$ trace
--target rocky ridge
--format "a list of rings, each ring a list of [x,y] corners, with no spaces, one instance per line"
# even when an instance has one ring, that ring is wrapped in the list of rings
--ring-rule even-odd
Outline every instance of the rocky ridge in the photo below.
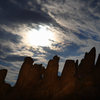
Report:
[[[21,67],[16,84],[12,88],[7,82],[6,84],[5,79],[7,72],[7,70],[5,69],[0,70],[0,100],[85,100],[89,99],[93,100],[99,98],[100,98],[100,53],[99,55],[96,63],[95,65],[96,51],[95,47],[93,47],[88,54],[86,52],[84,57],[81,61],[79,65],[78,64],[78,59],[77,61],[71,60],[66,60],[61,76],[58,76],[59,60],[61,58],[56,55],[49,61],[46,69],[41,65],[43,64],[34,64],[34,62],[32,58],[30,57],[26,57],[24,60],[24,62]]]

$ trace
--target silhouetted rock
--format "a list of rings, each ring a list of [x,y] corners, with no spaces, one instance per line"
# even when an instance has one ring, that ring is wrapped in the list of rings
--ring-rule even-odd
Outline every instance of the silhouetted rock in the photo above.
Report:
[[[76,62],[72,60],[66,60],[61,76],[58,77],[59,59],[61,59],[57,56],[54,56],[48,63],[47,68],[45,68],[41,65],[43,64],[33,64],[34,60],[30,57],[26,57],[24,60],[24,63],[23,63],[19,72],[18,79],[14,87],[11,87],[9,84],[5,83],[5,79],[7,72],[7,70],[3,69],[4,70],[0,70],[0,100],[88,100],[86,99],[93,100],[97,100],[97,98],[100,98],[100,53],[97,60],[96,65],[95,66],[95,61],[96,51],[94,47],[90,50],[90,52],[85,54],[84,58],[81,61],[79,65],[78,63],[78,59]]]
[[[90,52],[85,54],[84,59],[81,60],[81,64],[80,62],[78,69],[79,67],[78,73],[78,77],[77,84],[76,88],[77,87],[76,91],[78,91],[78,93],[81,97],[84,93],[85,94],[84,98],[86,96],[87,98],[87,94],[93,95],[95,91],[94,84],[94,73],[93,75],[95,61],[96,53],[96,51],[94,47],[90,50]]]
[[[49,61],[46,69],[44,74],[43,83],[41,89],[42,91],[41,92],[43,99],[48,99],[48,96],[50,98],[54,97],[52,96],[55,95],[55,94],[58,90],[59,89],[58,84],[58,75],[59,61],[60,58],[56,55],[57,56],[54,56],[52,60]],[[45,93],[45,98],[44,96]]]
[[[7,72],[7,70],[6,69],[2,69],[1,71],[0,69],[0,99],[2,99],[4,95],[5,97],[9,91],[11,87],[9,84],[5,83],[5,79]]]
[[[7,70],[6,69],[2,69],[1,71],[0,69],[0,84],[4,82],[5,81],[6,73],[7,75]]]
[[[95,47],[93,47],[90,51],[89,53],[85,53],[85,55],[84,59],[82,59],[80,64],[79,67],[81,70],[83,67],[83,72],[85,70],[89,70],[93,67],[95,62],[96,52]]]
[[[33,93],[39,86],[41,82],[43,73],[44,73],[45,69],[42,65],[43,64],[34,64],[33,66],[33,62],[34,62],[32,58],[28,57],[26,57],[23,64],[22,65],[21,69],[19,73],[18,79],[15,86],[14,95],[13,93],[14,96],[12,97],[17,97],[15,96],[19,97],[18,99],[30,99],[32,97]],[[17,95],[15,95],[17,90],[17,92],[19,91],[21,92]],[[23,97],[24,98],[20,98],[21,97],[19,96]]]
[[[80,78],[82,79],[86,77],[90,74],[91,74],[92,71],[94,67],[95,62],[96,52],[95,47],[93,47],[90,51],[89,53],[86,53],[84,59],[82,59],[80,64],[79,67],[79,73],[78,73]]]
[[[96,63],[96,67],[100,67],[100,53],[99,55]]]
[[[60,81],[62,89],[61,87],[61,94],[69,94],[73,92],[75,88],[76,77],[75,76],[75,62],[72,60],[66,60],[62,73],[61,77],[61,81]]]
[[[76,60],[75,67],[77,70],[78,68],[78,60]]]
[[[75,65],[75,75],[78,79],[79,78],[78,75],[79,68],[77,67],[79,67],[78,64],[78,60],[76,60]]]
[[[31,82],[33,77],[30,76],[33,76],[32,73],[33,75],[32,70],[33,72],[32,67],[34,65],[32,65],[34,61],[33,60],[32,58],[28,57],[27,56],[24,60],[24,62],[21,67],[18,78],[16,85],[16,87],[22,89],[20,88],[24,88],[27,87],[30,82],[30,80]]]
[[[34,62],[32,58],[28,57],[26,57],[23,64],[22,65],[21,69],[19,73],[18,79],[16,85],[17,88],[31,88],[36,86],[34,85],[37,85],[42,77],[42,73],[43,73],[45,69],[44,68],[42,65],[43,64],[34,64],[33,66],[33,62]]]
[[[46,83],[48,82],[49,83],[53,82],[58,80],[58,75],[59,61],[59,57],[58,56],[54,56],[52,60],[49,61],[45,72],[44,75],[44,79]],[[50,81],[51,82],[49,82],[49,81]]]
[[[71,82],[72,78],[73,79],[75,72],[75,62],[72,60],[66,60],[62,73],[61,77],[61,81],[63,81],[66,85],[66,83]]]
[[[99,89],[100,89],[100,55],[99,53],[97,60],[94,72],[95,77],[94,75],[95,86]]]

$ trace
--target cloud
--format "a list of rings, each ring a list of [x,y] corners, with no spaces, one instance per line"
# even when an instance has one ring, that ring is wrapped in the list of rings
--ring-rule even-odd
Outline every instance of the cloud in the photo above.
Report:
[[[17,0],[14,0],[14,2],[11,1],[13,0],[9,1],[11,0],[7,0],[5,1],[1,0],[0,3],[1,9],[0,20],[0,24],[20,24],[27,23],[25,24],[32,23],[39,23],[37,24],[42,23],[47,23],[47,24],[52,21],[52,18],[47,14],[40,9],[39,10],[37,9],[38,7],[39,9],[40,4],[39,6],[35,1],[34,3],[38,5],[37,8],[35,6],[35,9],[33,10],[28,9],[30,8],[24,7],[27,5],[27,1],[20,0],[22,1],[18,2]]]
[[[98,25],[100,22],[100,20],[96,18],[95,19],[95,14],[89,11],[90,7],[92,11],[94,9],[93,7],[91,8],[89,4],[92,4],[93,2],[94,1],[90,1],[86,2],[88,1],[76,0],[78,1],[70,0],[66,0],[64,4],[62,6],[62,3],[58,1],[57,3],[57,1],[53,2],[52,0],[47,2],[50,2],[48,3],[44,3],[44,10],[45,8],[47,12],[47,9],[49,13],[47,14],[50,14],[60,25],[65,27],[66,29],[67,31],[67,29],[72,30],[76,30],[77,32],[79,27],[83,29],[84,31],[84,29],[88,29],[98,32],[98,28],[96,27],[95,26],[95,25],[98,26]],[[96,6],[97,8],[99,7],[97,6]],[[99,17],[100,19],[100,16]]]
[[[21,39],[22,38],[18,35],[15,35],[11,33],[7,32],[4,30],[0,30],[0,36],[1,34],[0,38],[0,42],[1,41],[5,40],[6,42],[9,41],[15,43],[19,43]]]
[[[30,56],[36,59],[36,63],[43,63],[46,67],[46,63],[47,65],[49,59],[53,59],[51,58],[56,54],[60,56],[61,60],[60,61],[60,66],[59,70],[61,71],[63,67],[64,63],[67,58],[76,60],[77,59],[81,60],[81,59],[84,55],[84,53],[90,51],[90,49],[94,46],[96,47],[97,51],[97,56],[100,52],[100,1],[98,0],[46,0],[4,0],[0,0],[0,52],[0,61],[1,59],[0,65],[3,67],[8,68],[9,72],[7,79],[8,81],[15,80],[11,83],[15,82],[17,75],[23,60],[26,55]],[[38,29],[40,24],[41,25],[48,25],[53,33],[55,34],[55,40],[51,40],[51,46],[40,47],[40,46],[36,48],[32,46],[30,47],[25,44],[27,43],[24,43],[23,38],[27,33],[28,35],[28,31],[32,29]]]
[[[99,9],[100,1],[98,0],[90,0],[92,1],[83,0],[85,1],[81,0],[75,0],[77,1],[71,0],[57,1],[53,1],[51,0],[47,2],[44,2],[43,7],[44,7],[44,11],[48,11],[48,14],[53,18],[54,18],[59,25],[63,27],[59,27],[62,33],[66,34],[69,38],[68,41],[72,42],[78,45],[84,45],[84,46],[80,48],[88,47],[90,48],[91,46],[95,46],[95,43],[100,44],[100,14]],[[99,42],[96,42],[97,41]]]
[[[7,60],[8,62],[12,61],[13,62],[20,61],[24,61],[25,56],[14,55],[10,55],[3,59],[3,60]]]

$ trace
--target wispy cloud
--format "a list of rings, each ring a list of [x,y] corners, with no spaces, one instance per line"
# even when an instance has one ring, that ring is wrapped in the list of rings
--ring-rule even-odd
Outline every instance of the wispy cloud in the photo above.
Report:
[[[46,66],[48,60],[52,58],[56,54],[60,56],[61,60],[60,61],[60,66],[62,66],[58,69],[61,71],[65,60],[68,58],[69,59],[77,59],[77,57],[80,61],[84,54],[84,52],[88,52],[93,46],[95,46],[97,50],[97,54],[100,53],[100,5],[100,1],[98,0],[46,0],[21,0],[20,2],[17,0],[1,0],[0,3],[0,66],[8,69],[9,71],[7,78],[11,83],[15,82],[19,70],[23,60],[25,56],[30,56],[36,59],[36,63],[42,63]],[[37,48],[33,46],[30,46],[26,45],[26,43],[24,39],[25,34],[28,34],[28,31],[32,29],[38,29],[40,25],[45,25],[49,26],[51,31],[53,32],[55,36],[55,40],[50,40],[51,42],[51,46],[38,46]]]

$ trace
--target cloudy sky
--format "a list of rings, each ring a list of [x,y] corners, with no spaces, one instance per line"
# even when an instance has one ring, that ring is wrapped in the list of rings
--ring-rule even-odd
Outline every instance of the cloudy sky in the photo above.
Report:
[[[0,0],[0,69],[4,68],[8,69],[8,74],[6,80],[8,82],[12,84],[14,84],[17,78],[18,73],[24,58],[24,57],[29,56],[30,56],[34,59],[36,63],[42,63],[45,67],[49,59],[51,59],[55,55],[59,55],[60,57],[60,64],[59,71],[61,71],[63,67],[65,59],[71,59],[75,60],[79,59],[79,61],[84,57],[84,53],[89,51],[92,47],[96,46],[97,56],[99,52],[100,54],[100,0]]]

